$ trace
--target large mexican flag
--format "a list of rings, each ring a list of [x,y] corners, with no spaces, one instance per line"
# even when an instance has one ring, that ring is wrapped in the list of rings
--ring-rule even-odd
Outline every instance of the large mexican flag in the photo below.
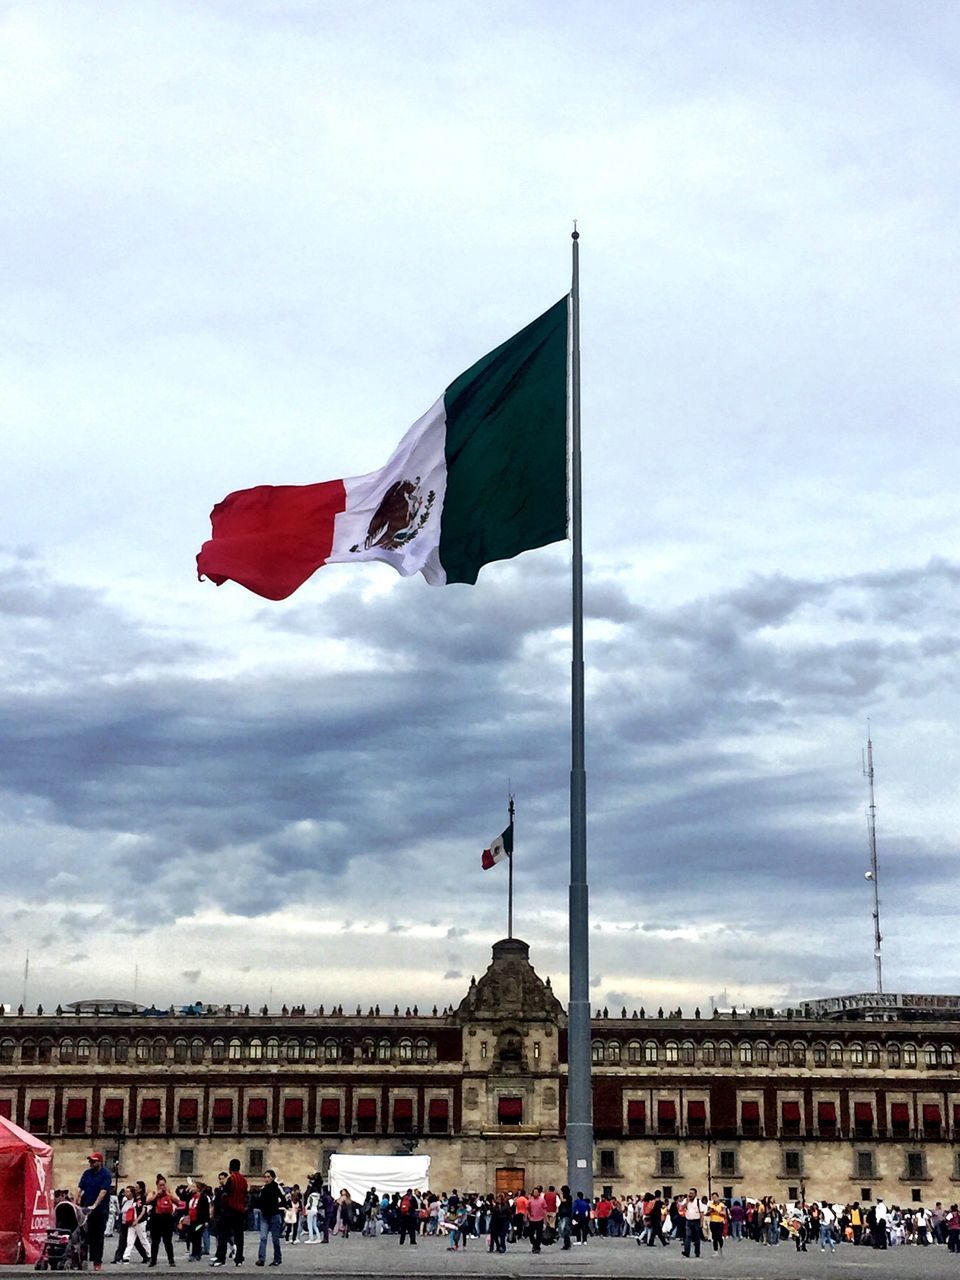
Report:
[[[405,577],[420,572],[430,584],[475,583],[481,566],[565,538],[567,529],[567,448],[566,425],[568,336],[567,297],[459,376],[407,432],[383,469],[364,476],[299,486],[261,486],[228,494],[211,512],[212,536],[197,555],[198,574],[220,584],[230,579],[269,599],[284,599],[324,564],[384,560]]]

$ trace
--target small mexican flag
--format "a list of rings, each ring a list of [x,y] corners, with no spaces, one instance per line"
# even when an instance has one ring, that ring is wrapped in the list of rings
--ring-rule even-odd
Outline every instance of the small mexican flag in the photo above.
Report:
[[[406,434],[383,469],[360,477],[299,486],[261,486],[228,494],[211,512],[212,536],[197,556],[198,575],[220,585],[229,579],[268,599],[285,599],[325,563],[382,560],[405,576],[420,572],[430,584],[475,583],[481,566],[567,537],[567,449],[566,426],[568,330],[567,297],[458,377]]]
[[[491,842],[490,848],[484,850],[482,856],[482,869],[489,869],[506,856],[511,856],[513,852],[513,822],[511,821],[507,828]]]

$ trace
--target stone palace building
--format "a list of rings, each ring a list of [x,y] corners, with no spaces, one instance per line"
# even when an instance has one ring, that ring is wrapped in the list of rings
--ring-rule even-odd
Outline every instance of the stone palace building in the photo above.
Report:
[[[0,1114],[47,1138],[54,1147],[57,1185],[74,1187],[89,1149],[101,1149],[124,1178],[196,1175],[211,1183],[234,1155],[254,1178],[267,1166],[300,1183],[335,1152],[430,1155],[432,1188],[493,1189],[565,1180],[566,1020],[562,1005],[530,964],[528,944],[512,938],[495,943],[491,965],[454,1010],[260,1010],[196,1007],[175,1012],[88,1000],[56,1012],[5,1011],[0,1018]],[[595,1186],[619,1194],[713,1186],[727,1195],[826,1196],[841,1202],[878,1196],[897,1204],[960,1199],[960,997],[867,995],[812,1002],[787,1011],[755,1010],[703,1017],[599,1010],[593,1023]]]

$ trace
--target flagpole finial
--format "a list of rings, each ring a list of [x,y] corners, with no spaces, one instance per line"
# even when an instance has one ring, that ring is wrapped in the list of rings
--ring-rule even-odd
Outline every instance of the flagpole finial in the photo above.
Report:
[[[579,238],[579,232],[577,228],[577,221],[575,218],[573,221],[573,226],[572,239],[576,242]]]

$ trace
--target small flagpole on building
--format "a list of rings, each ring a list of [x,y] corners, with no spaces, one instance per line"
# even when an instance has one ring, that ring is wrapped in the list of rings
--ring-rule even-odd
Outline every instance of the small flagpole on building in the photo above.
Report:
[[[589,921],[586,846],[586,781],[584,743],[583,583],[580,391],[579,233],[575,221],[572,236],[572,283],[570,299],[570,397],[572,604],[570,831],[569,949],[567,1144],[568,1182],[572,1191],[593,1199],[593,1144],[589,970]]]
[[[515,809],[514,797],[511,792],[508,796],[508,812],[509,818],[508,829],[511,835],[510,846],[508,853],[508,939],[513,939],[513,861],[514,833],[513,829]]]

